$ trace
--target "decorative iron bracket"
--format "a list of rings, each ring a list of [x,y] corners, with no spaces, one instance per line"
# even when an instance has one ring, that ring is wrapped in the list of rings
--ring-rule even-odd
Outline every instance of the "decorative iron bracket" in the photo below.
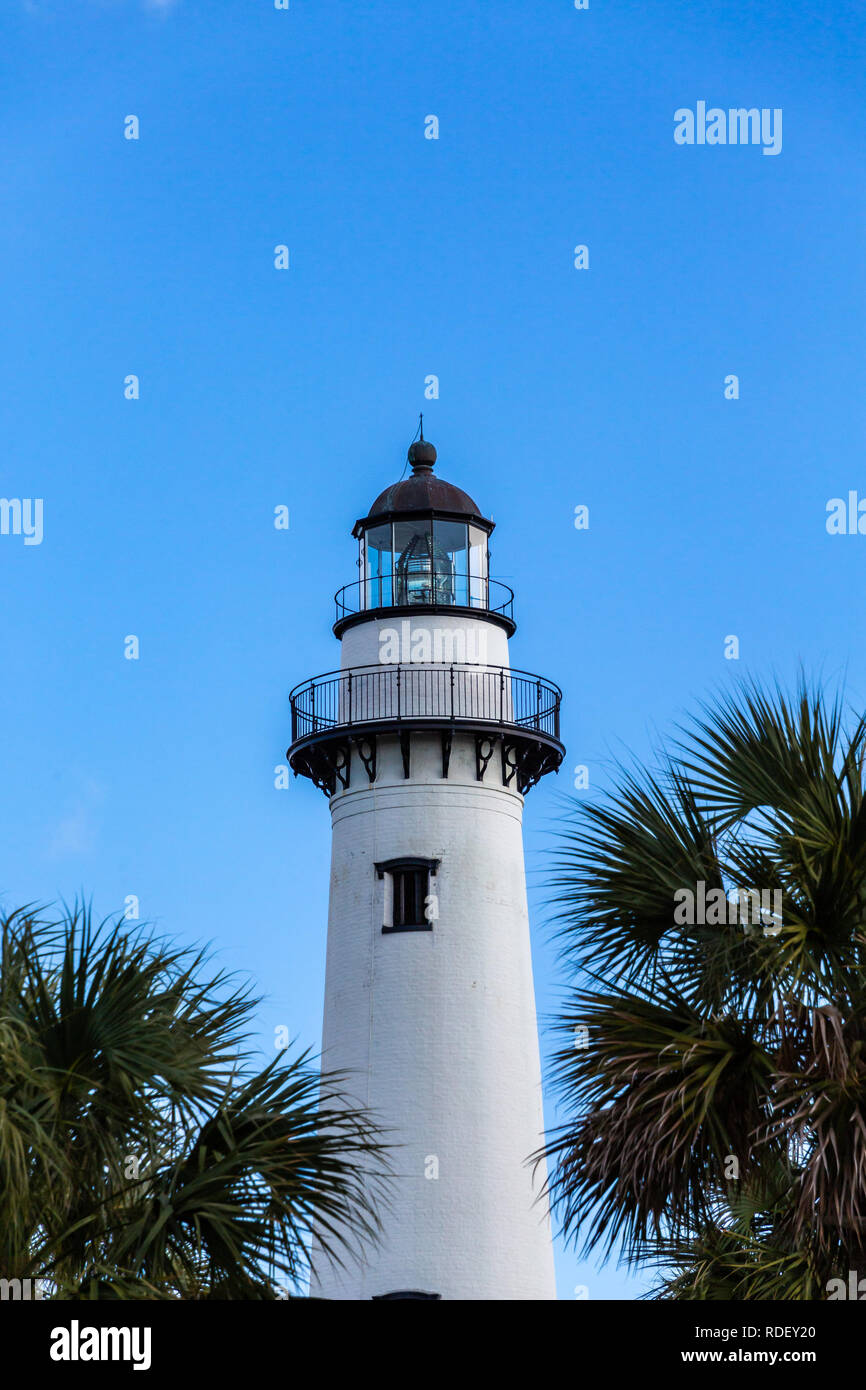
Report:
[[[338,780],[344,789],[348,789],[350,784],[351,761],[349,743],[336,745],[331,752],[327,746],[323,746],[323,756],[330,766],[332,773],[332,795],[336,790],[336,781]]]
[[[503,782],[506,787],[515,779],[519,791],[523,796],[549,771],[558,770],[558,760],[548,747],[541,742],[525,741],[519,743],[503,741],[502,756]]]
[[[366,770],[369,782],[373,783],[376,778],[377,762],[377,745],[376,734],[365,737],[359,737],[354,740],[358,754]]]
[[[496,738],[476,735],[475,740],[476,770],[476,780],[482,781],[489,763],[495,750]]]
[[[350,748],[348,743],[313,746],[307,751],[298,770],[310,778],[316,787],[330,797],[335,794],[338,782],[347,790],[350,783]]]
[[[519,771],[519,747],[503,738],[501,748],[503,785],[508,787]]]
[[[442,731],[441,739],[442,749],[442,777],[447,779],[449,774],[450,760],[452,746],[453,730],[447,729]]]

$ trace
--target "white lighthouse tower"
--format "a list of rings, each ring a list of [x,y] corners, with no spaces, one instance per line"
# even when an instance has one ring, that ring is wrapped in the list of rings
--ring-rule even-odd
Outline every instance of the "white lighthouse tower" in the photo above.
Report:
[[[329,795],[332,822],[332,852],[322,1064],[345,1074],[346,1092],[389,1130],[395,1176],[382,1216],[382,1238],[366,1248],[363,1259],[340,1268],[314,1244],[312,1293],[334,1299],[438,1298],[471,1300],[555,1298],[550,1222],[540,1176],[527,1161],[543,1140],[541,1081],[522,844],[522,807],[527,789],[563,760],[559,729],[560,690],[547,680],[510,668],[508,640],[515,630],[511,590],[489,578],[490,522],[466,493],[435,476],[436,449],[422,438],[408,450],[413,475],[386,489],[352,531],[360,546],[360,579],[338,592],[335,633],[341,642],[341,670],[307,681],[292,692],[291,765]]]

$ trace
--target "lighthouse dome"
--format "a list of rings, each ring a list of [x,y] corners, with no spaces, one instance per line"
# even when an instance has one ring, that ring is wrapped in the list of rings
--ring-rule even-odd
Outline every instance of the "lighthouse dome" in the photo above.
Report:
[[[433,471],[437,456],[436,448],[428,441],[421,439],[411,445],[408,452],[408,460],[412,468],[411,476],[388,487],[377,497],[370,509],[366,521],[384,515],[403,512],[437,511],[474,517],[481,517],[478,506],[466,492],[436,476]]]

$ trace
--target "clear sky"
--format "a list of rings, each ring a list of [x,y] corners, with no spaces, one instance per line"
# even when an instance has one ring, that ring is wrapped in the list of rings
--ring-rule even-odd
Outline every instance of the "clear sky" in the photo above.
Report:
[[[0,534],[1,769],[0,890],[5,906],[86,892],[103,914],[137,894],[143,916],[186,941],[212,940],[224,965],[250,971],[269,997],[261,1022],[266,1047],[277,1024],[319,1046],[330,843],[326,800],[305,781],[274,789],[290,734],[286,692],[295,682],[338,665],[331,594],[356,576],[352,523],[401,471],[421,408],[444,475],[494,516],[493,573],[516,589],[514,663],[562,685],[567,765],[527,799],[527,838],[539,1010],[549,1015],[561,984],[545,918],[544,872],[556,817],[577,763],[589,766],[591,792],[603,791],[614,755],[641,756],[694,702],[747,673],[792,679],[800,662],[864,700],[862,585],[866,537],[826,533],[828,499],[866,492],[864,461],[864,9],[850,0],[819,7],[782,0],[594,0],[579,12],[571,0],[293,0],[285,12],[268,0],[6,0],[0,22],[2,495],[44,500],[42,544]],[[706,105],[783,110],[783,146],[676,144],[674,111]],[[560,1296],[633,1298],[642,1282],[559,1250]],[[437,375],[440,399],[424,401],[425,377]],[[288,532],[272,525],[279,504],[291,509]],[[289,269],[274,269],[274,247],[289,246]],[[574,269],[574,246],[589,247],[589,269]],[[124,139],[126,116],[139,117],[140,139]],[[589,507],[589,530],[574,529],[576,506]],[[140,659],[124,659],[127,636],[139,637]],[[427,116],[439,117],[439,140],[424,138]],[[128,375],[140,378],[140,399],[124,397]],[[739,377],[739,399],[724,398],[729,375]],[[739,659],[725,659],[727,637],[739,638]]]

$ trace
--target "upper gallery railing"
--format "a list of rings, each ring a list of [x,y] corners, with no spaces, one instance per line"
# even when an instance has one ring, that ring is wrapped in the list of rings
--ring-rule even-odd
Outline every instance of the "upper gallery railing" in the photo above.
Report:
[[[337,622],[354,615],[375,609],[411,606],[453,606],[478,609],[513,620],[513,591],[501,582],[476,576],[462,575],[438,576],[426,570],[406,576],[389,574],[360,580],[341,588],[335,596]]]

